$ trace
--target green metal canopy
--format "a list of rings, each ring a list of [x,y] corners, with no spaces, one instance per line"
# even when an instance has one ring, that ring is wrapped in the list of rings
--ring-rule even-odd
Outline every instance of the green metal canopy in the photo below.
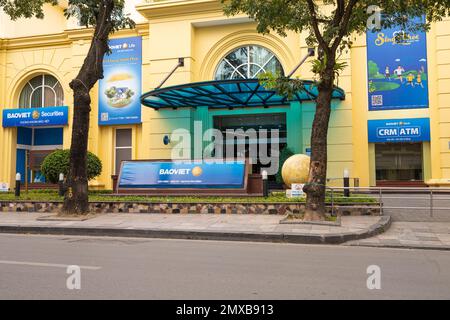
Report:
[[[156,109],[165,108],[198,107],[202,106],[216,109],[227,108],[254,107],[265,107],[285,105],[292,101],[309,101],[317,98],[317,87],[313,81],[305,80],[304,87],[300,90],[290,99],[262,86],[257,79],[236,79],[232,80],[221,80],[193,83],[162,88],[146,93],[141,96],[141,101],[143,105]],[[332,98],[343,100],[345,99],[345,93],[343,89],[335,87],[332,94]]]

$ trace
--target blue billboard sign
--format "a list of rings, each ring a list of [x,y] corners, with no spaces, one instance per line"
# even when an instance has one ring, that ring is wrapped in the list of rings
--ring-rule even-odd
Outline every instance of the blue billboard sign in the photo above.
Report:
[[[368,120],[368,138],[370,143],[389,142],[415,142],[430,141],[430,123],[429,118],[416,118],[412,119],[400,119],[378,120]]]
[[[62,126],[68,124],[68,106],[61,106],[59,107],[28,108],[16,109],[7,109],[3,110],[3,119],[2,123],[3,127],[25,127],[48,126]]]
[[[426,33],[421,31],[412,32],[402,31],[400,27],[393,27],[395,28],[383,29],[380,31],[367,31],[367,58],[368,62],[367,66],[368,74],[368,103],[370,111],[401,109],[428,108],[429,103],[428,94],[428,80],[427,57]],[[419,23],[420,18],[416,18]]]
[[[99,81],[99,104],[98,121],[99,125],[106,125],[129,124],[141,123],[141,104],[140,100],[141,92],[142,60],[142,37],[131,37],[129,38],[113,39],[109,41],[110,54],[105,56],[103,64],[104,70],[104,78]]]
[[[220,163],[192,161],[159,162],[147,161],[126,161],[122,163],[118,184],[119,188],[221,188],[243,188],[245,179],[245,161],[240,161],[226,162]]]

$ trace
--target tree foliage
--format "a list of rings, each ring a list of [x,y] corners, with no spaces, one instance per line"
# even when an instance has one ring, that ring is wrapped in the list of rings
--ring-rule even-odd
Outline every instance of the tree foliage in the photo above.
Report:
[[[221,0],[224,4],[224,10],[227,15],[233,15],[244,13],[257,22],[257,31],[264,34],[271,32],[275,32],[282,36],[286,36],[286,31],[304,32],[305,40],[309,47],[318,47],[319,51],[317,60],[313,62],[313,73],[319,76],[318,81],[322,81],[325,76],[324,72],[326,68],[335,68],[337,72],[332,78],[336,79],[338,74],[345,66],[341,65],[336,68],[335,64],[341,53],[348,49],[353,43],[352,36],[367,32],[367,24],[373,16],[373,12],[368,12],[368,8],[376,6],[382,11],[381,27],[385,28],[400,25],[405,31],[429,30],[431,22],[441,21],[445,16],[450,16],[450,0],[400,0],[396,1],[390,0],[325,0],[321,1],[313,0]],[[425,14],[427,19],[419,23],[410,17],[420,17]]]
[[[372,15],[366,10],[371,6],[379,6],[385,18],[381,20],[382,27],[389,27],[395,25],[400,25],[407,29],[428,29],[431,22],[439,21],[450,14],[450,4],[448,0],[327,0],[320,1],[313,0],[221,0],[225,5],[224,9],[226,14],[235,15],[242,12],[246,14],[257,22],[257,30],[261,33],[267,33],[274,31],[283,36],[287,35],[285,31],[305,32],[307,45],[318,46],[327,53],[337,49],[343,49],[352,44],[351,35],[355,33],[360,34],[366,32],[367,22]],[[416,23],[409,17],[417,17],[425,14],[427,19],[422,23]]]
[[[79,22],[81,26],[88,27],[94,27],[98,24],[101,6],[105,6],[107,1],[95,0],[69,0],[69,7],[64,11],[66,18],[75,17]],[[124,10],[125,0],[113,0],[114,4],[110,17],[108,17],[108,21],[112,26],[112,32],[128,27],[132,28],[135,26],[135,22],[130,18],[129,14],[126,14]]]
[[[54,5],[56,5],[58,1],[56,0],[13,0],[15,1],[7,0],[0,0],[0,6],[3,10],[12,20],[16,20],[20,18],[29,18],[34,17],[42,19],[44,17],[43,8],[43,4],[48,3]]]

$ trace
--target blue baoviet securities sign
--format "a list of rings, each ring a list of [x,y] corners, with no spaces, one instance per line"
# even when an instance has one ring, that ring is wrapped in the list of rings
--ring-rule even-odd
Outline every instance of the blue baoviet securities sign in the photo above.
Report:
[[[429,118],[416,118],[412,119],[400,119],[378,120],[368,120],[368,137],[370,143],[385,142],[415,142],[430,141],[430,125]]]
[[[195,161],[156,162],[152,161],[124,161],[122,166],[119,178],[119,188],[217,188],[221,189],[226,188],[243,188],[245,179],[245,161],[235,161],[219,163]]]
[[[128,38],[113,39],[109,41],[110,54],[105,56],[103,64],[104,68],[104,78],[99,81],[99,108],[98,121],[99,125],[106,125],[129,124],[141,123],[141,101],[140,103],[141,89],[142,57],[142,37],[132,37]]]
[[[428,80],[427,57],[426,33],[421,31],[415,32],[402,31],[399,27],[396,27],[373,32],[367,31],[367,56],[369,111],[382,110],[405,109],[418,108],[428,108]],[[419,22],[420,18],[415,18]]]
[[[3,110],[3,127],[23,127],[46,126],[60,126],[67,125],[68,121],[68,106],[62,106],[60,107],[53,107],[33,108],[11,109],[7,109]]]

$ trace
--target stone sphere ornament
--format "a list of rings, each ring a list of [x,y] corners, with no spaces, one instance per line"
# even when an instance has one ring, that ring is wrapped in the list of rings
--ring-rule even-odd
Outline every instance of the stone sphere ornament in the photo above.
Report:
[[[293,183],[303,184],[307,183],[309,175],[310,157],[306,155],[302,154],[297,154],[288,158],[284,163],[282,169],[282,177],[285,184],[290,188]]]

